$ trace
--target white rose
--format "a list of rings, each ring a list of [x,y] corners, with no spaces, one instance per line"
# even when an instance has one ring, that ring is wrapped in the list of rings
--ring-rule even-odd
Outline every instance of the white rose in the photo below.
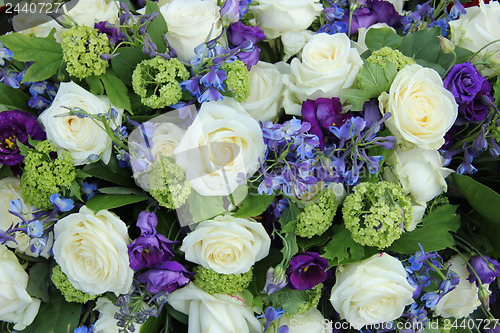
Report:
[[[88,117],[81,118],[75,115],[69,116],[60,116],[69,112],[68,108],[78,107],[90,114],[96,115],[101,113],[107,114],[112,107],[117,111],[117,115],[111,123],[111,128],[115,128],[121,125],[121,122],[123,110],[112,106],[108,98],[104,96],[96,96],[86,90],[73,82],[62,82],[51,106],[47,109],[39,116],[39,120],[45,128],[47,135],[47,139],[51,140],[57,148],[59,152],[66,149],[71,155],[76,165],[86,164],[90,155],[102,155],[101,158],[106,165],[109,162],[112,150],[112,143],[111,139],[106,132],[102,129],[102,125]]]
[[[301,60],[294,58],[291,63],[290,68],[291,74],[283,76],[286,87],[284,105],[287,114],[297,115],[301,115],[300,111],[302,102],[308,99],[316,99],[320,97],[328,98],[341,96],[342,91],[352,86],[359,71],[363,63],[357,49],[351,47],[351,40],[344,34],[337,34],[331,35],[324,33],[319,33],[312,37],[302,50],[301,55]]]
[[[12,199],[21,200],[23,212],[26,213],[33,211],[33,207],[25,204],[22,198],[22,191],[19,178],[15,177],[7,177],[0,180],[0,230],[4,231],[13,225],[21,222],[21,219],[9,213],[9,205]],[[18,244],[10,241],[5,244],[11,248],[15,248],[17,252],[36,257],[37,255],[30,250],[30,237],[26,234],[22,232],[16,232],[14,236]],[[46,258],[49,258],[49,253],[53,239],[52,233],[50,233],[47,245],[40,255]],[[32,215],[27,213],[24,217],[28,220],[32,219]]]
[[[61,30],[62,26],[49,16],[46,14],[38,10],[34,12],[29,11],[19,11],[12,19],[12,24],[14,31],[25,34],[33,34],[37,37],[47,37],[52,29]],[[42,1],[40,0],[35,2],[38,9],[43,8],[49,8],[50,1]],[[19,3],[20,8],[24,7],[29,8],[31,2],[23,1]],[[52,9],[53,11],[58,13],[62,12],[62,9],[58,9],[56,4]]]
[[[111,0],[72,0],[64,5],[65,13],[71,17],[79,25],[84,25],[93,28],[95,23],[103,21],[107,21],[113,24],[119,23],[119,2]]]
[[[109,300],[105,297],[101,297],[96,300],[95,310],[99,311],[99,316],[97,320],[94,325],[94,330],[91,332],[98,333],[120,333],[119,328],[117,325],[118,320],[114,318],[115,313],[119,312],[120,308],[116,306]],[[135,324],[134,325],[136,332],[140,332],[141,324]],[[143,306],[147,306],[146,303],[143,302]]]
[[[447,293],[442,297],[434,308],[434,315],[446,318],[450,317],[459,318],[465,317],[472,313],[475,309],[481,305],[481,303],[478,297],[479,288],[474,283],[470,283],[467,279],[469,275],[466,262],[464,260],[460,255],[456,255],[447,262],[452,263],[451,270],[458,274],[460,281],[456,288]]]
[[[172,123],[155,123],[155,129],[152,140],[153,141],[152,152],[155,157],[155,160],[158,161],[161,156],[169,157],[173,157],[175,149],[181,140],[184,135],[186,131],[183,129]]]
[[[426,150],[419,148],[415,148],[405,151],[398,146],[392,151],[387,160],[388,164],[393,166],[384,168],[384,179],[390,181],[401,184],[403,191],[407,194],[409,193],[418,204],[424,205],[438,195],[447,190],[447,184],[445,178],[454,171],[443,167],[444,160],[437,150]]]
[[[174,152],[177,164],[183,168],[186,173],[186,177],[191,183],[192,188],[200,194],[206,196],[228,195],[235,191],[239,185],[237,179],[239,173],[252,175],[260,166],[258,160],[264,157],[266,147],[263,140],[261,129],[257,121],[250,116],[240,104],[229,98],[225,98],[224,102],[209,102],[203,103],[197,116],[187,130],[184,136]]]
[[[283,46],[284,50],[284,54],[283,61],[287,62],[286,61],[301,51],[304,46],[315,34],[313,31],[307,30],[302,31],[292,31],[286,32],[281,35],[281,39]]]
[[[28,284],[29,276],[19,262],[16,256],[4,245],[0,245],[0,284],[2,287],[0,293],[0,320],[6,322],[15,323],[14,330],[23,330],[26,326],[30,325],[38,313],[40,305],[40,300],[33,298],[27,293],[26,288]]]
[[[252,219],[236,218],[230,215],[216,216],[213,220],[203,221],[197,225],[196,229],[187,235],[182,242],[181,251],[185,252],[185,256],[186,260],[199,264],[206,268],[211,269],[221,274],[232,274],[245,273],[250,270],[253,264],[267,256],[269,252],[270,244],[270,238],[261,223],[256,222]]]
[[[176,310],[188,315],[189,317],[189,324],[188,331],[191,333],[214,332],[221,333],[261,333],[261,326],[259,322],[255,317],[253,311],[239,296],[224,295],[218,294],[210,295],[192,283],[190,283],[186,286],[176,290],[168,295],[168,303]]]
[[[466,14],[461,15],[459,19],[450,22],[450,27],[452,35],[452,42],[473,52],[477,52],[482,49],[478,58],[487,57],[492,57],[486,60],[494,61],[493,67],[478,66],[481,74],[487,77],[492,77],[500,74],[500,41],[500,29],[498,29],[498,23],[500,19],[500,4],[496,1],[492,1],[488,4],[484,4],[481,0],[480,5],[467,8]],[[485,46],[494,41],[495,42],[483,49]]]
[[[207,38],[213,39],[220,35],[222,31],[222,26],[220,18],[219,8],[214,2],[199,0],[175,0],[170,3],[164,5],[159,9],[165,19],[168,29],[166,36],[170,45],[177,53],[178,59],[184,62],[189,62],[196,55],[194,49],[201,44],[205,42]]]
[[[405,67],[397,74],[390,88],[389,93],[383,92],[379,97],[379,103],[380,109],[383,114],[390,112],[392,115],[385,123],[395,137],[400,142],[413,144],[423,149],[438,150],[444,143],[444,136],[454,123],[458,114],[458,106],[451,92],[444,88],[442,80],[438,73],[430,68],[425,68],[417,64],[413,64]]]
[[[393,4],[393,5],[395,9],[400,15],[404,15],[405,13],[405,11],[403,9],[405,0],[384,0]]]
[[[323,7],[319,0],[260,0],[258,6],[251,6],[250,8],[256,16],[257,24],[264,32],[268,39],[272,39],[276,38],[285,32],[292,31],[302,31],[308,28],[323,9]]]
[[[298,314],[291,317],[281,317],[279,324],[281,326],[286,324],[289,329],[288,333],[300,333],[304,332],[311,333],[328,333],[332,332],[332,328],[330,322],[325,319],[319,310],[315,309],[312,309],[302,314]]]
[[[127,245],[129,241],[126,224],[114,214],[106,210],[101,210],[95,214],[85,206],[82,206],[79,212],[68,215],[57,222],[54,227],[55,239],[53,248],[54,258],[75,288],[92,295],[101,294],[109,291],[118,294],[127,293],[132,283],[133,271],[129,266],[129,261]]]
[[[284,86],[281,73],[274,64],[260,61],[252,67],[249,73],[251,82],[250,85],[250,95],[244,104],[242,103],[243,108],[255,119],[261,121],[275,121],[279,116],[279,111],[281,107],[282,97]]]
[[[333,288],[330,300],[336,311],[356,329],[361,329],[364,325],[377,324],[395,320],[403,314],[405,306],[409,305],[414,302],[412,296],[414,289],[407,281],[407,274],[401,262],[397,259],[385,253],[381,253],[359,262],[338,266],[336,274],[336,282]]]

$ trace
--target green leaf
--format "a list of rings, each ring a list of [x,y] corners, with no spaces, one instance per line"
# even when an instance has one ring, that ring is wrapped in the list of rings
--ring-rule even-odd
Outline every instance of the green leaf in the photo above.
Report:
[[[104,93],[104,87],[99,77],[92,75],[93,76],[86,77],[85,80],[89,86],[90,92],[95,95],[103,95]]]
[[[118,194],[122,195],[129,194],[144,195],[144,192],[136,188],[115,187],[114,187],[106,187],[98,189],[100,190],[98,191],[103,194]]]
[[[149,197],[145,195],[130,195],[108,194],[98,194],[88,200],[86,204],[88,208],[92,210],[96,213],[101,210],[106,209],[111,209],[124,206],[135,203],[147,200]]]
[[[439,53],[442,52],[437,38],[441,33],[441,29],[438,27],[431,27],[408,34],[404,37],[398,49],[406,56],[416,59],[421,59],[431,63],[436,63]]]
[[[132,187],[136,185],[128,169],[122,168],[119,167],[116,158],[112,157],[107,166],[101,161],[94,163],[86,165],[83,169],[83,171],[91,176],[111,182],[115,184],[127,187]]]
[[[438,251],[454,245],[455,241],[450,232],[457,231],[460,226],[460,217],[455,213],[457,206],[449,205],[445,205],[438,208],[427,215],[423,219],[420,226],[410,232],[405,233],[388,248],[389,251],[394,251],[399,253],[408,254],[414,253],[420,249],[419,244],[421,244],[425,251],[429,252]]]
[[[125,110],[132,111],[129,97],[128,96],[128,90],[126,86],[112,71],[108,69],[108,70],[105,74],[100,76],[105,88],[106,94],[114,106],[125,109]]]
[[[49,263],[45,262],[41,262],[33,265],[29,270],[29,279],[27,287],[27,291],[30,296],[41,299],[44,303],[49,301],[49,282],[50,278],[49,269]]]
[[[29,67],[24,76],[22,82],[36,82],[48,79],[59,72],[60,67],[63,66],[63,58],[46,58],[40,61],[36,61]]]
[[[396,48],[400,45],[402,41],[402,37],[397,34],[393,29],[386,27],[380,28],[369,29],[366,35],[365,41],[367,46],[371,51],[375,51],[383,47],[388,46],[386,47]]]
[[[329,262],[330,266],[334,266],[360,260],[365,257],[365,248],[353,240],[350,233],[343,224],[341,225],[334,226],[332,239],[325,247],[325,252],[322,256]]]
[[[476,181],[471,177],[455,173],[451,175],[453,180],[458,187],[460,191],[465,197],[467,201],[475,210],[489,221],[495,224],[499,224],[500,222],[499,215],[500,217],[500,195],[496,192],[488,187]]]
[[[0,83],[0,111],[18,109],[22,110],[26,110],[30,107],[28,105],[29,97],[25,93],[18,89],[13,88],[3,83]]]
[[[493,87],[494,93],[493,95],[494,99],[496,102],[497,108],[500,104],[500,76],[497,76],[496,82],[495,83]],[[0,102],[1,104],[1,100]]]
[[[250,192],[241,203],[241,205],[237,212],[232,215],[235,217],[243,218],[250,217],[254,217],[259,215],[263,213],[271,204],[274,199],[274,195],[259,195],[256,193]]]
[[[292,201],[289,201],[289,207],[288,207],[283,211],[279,220],[281,227],[281,231],[285,233],[294,231],[295,225],[298,219],[298,215],[300,214],[300,211]]]
[[[153,42],[157,47],[159,53],[164,53],[166,49],[166,44],[165,40],[163,36],[167,31],[167,27],[166,22],[157,4],[154,2],[148,0],[146,4],[146,14],[151,14],[156,11],[159,15],[152,21],[148,24],[147,28],[147,32],[151,38]]]
[[[365,102],[370,100],[371,99],[370,95],[363,90],[359,89],[348,89],[344,90],[342,95],[345,99],[347,104],[351,104],[352,105],[351,110],[354,111],[361,111],[363,110],[363,106]]]
[[[16,145],[18,148],[21,155],[26,157],[28,155],[30,148],[22,143],[17,139],[16,140]]]
[[[139,332],[142,333],[155,333],[160,332],[164,323],[166,314],[166,310],[164,310],[157,316],[159,317],[150,316],[146,321],[141,327]]]
[[[330,239],[332,235],[330,231],[330,230],[326,232],[325,232],[320,236],[315,236],[311,238],[302,238],[298,237],[297,240],[297,245],[303,250],[301,251],[306,251],[310,248],[315,246],[319,246],[321,247],[325,245]]]
[[[210,219],[227,211],[227,210],[224,206],[223,196],[203,196],[199,194],[193,190],[189,196],[185,205],[188,209],[190,217],[186,216],[185,213],[181,213],[181,216],[186,220],[192,223],[197,223],[206,220]]]
[[[296,314],[300,310],[301,306],[305,304],[308,299],[308,293],[304,290],[292,290],[286,287],[282,289],[268,296],[268,297],[272,304],[276,306],[279,305],[290,315]]]
[[[117,56],[111,59],[111,64],[114,71],[121,80],[126,84],[130,86],[132,85],[131,80],[132,74],[138,63],[148,58],[142,51],[143,50],[131,47],[124,47],[120,48]]]
[[[83,200],[81,194],[80,187],[79,183],[75,180],[73,180],[70,187],[70,195],[75,197],[79,200],[83,202]]]

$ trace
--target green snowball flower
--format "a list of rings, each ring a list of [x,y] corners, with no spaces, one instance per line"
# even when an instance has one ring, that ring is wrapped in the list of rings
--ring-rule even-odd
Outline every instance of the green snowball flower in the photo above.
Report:
[[[184,65],[177,58],[172,58],[168,60],[158,56],[156,58],[144,60],[137,65],[132,75],[132,86],[135,93],[140,96],[143,104],[152,108],[163,108],[177,103],[182,97],[182,90],[179,84],[189,78],[189,73]]]
[[[332,189],[327,188],[317,195],[316,200],[307,204],[302,212],[298,216],[298,221],[295,227],[295,232],[298,237],[311,238],[316,235],[321,235],[331,226],[336,213],[337,205],[336,196]]]
[[[55,286],[62,294],[67,302],[85,303],[91,300],[95,299],[100,295],[92,295],[83,292],[75,288],[70,282],[65,274],[61,270],[60,266],[58,265],[53,268],[52,272],[51,279]]]
[[[203,266],[198,266],[194,268],[195,276],[194,283],[210,294],[227,294],[234,295],[247,287],[250,283],[253,277],[252,268],[247,273],[231,274],[220,274],[211,269],[204,268]]]
[[[70,188],[73,181],[76,177],[76,174],[71,155],[66,150],[59,153],[57,159],[52,159],[48,154],[56,151],[56,149],[50,141],[46,140],[38,143],[34,148],[29,150],[28,155],[24,158],[25,166],[21,181],[22,195],[25,202],[39,208],[52,209],[52,205],[50,201],[50,196],[55,193],[63,194],[64,191]]]
[[[396,65],[398,71],[405,67],[406,65],[410,65],[416,63],[413,59],[404,55],[398,50],[388,47],[383,47],[375,51],[365,60],[373,63],[378,64],[385,68],[386,60]]]
[[[233,93],[233,97],[239,102],[245,102],[250,95],[250,75],[248,70],[245,64],[241,61],[238,60],[232,63],[226,63],[222,66],[222,70],[227,71],[227,77],[225,82],[229,90]]]
[[[298,310],[297,314],[302,314],[312,309],[316,309],[320,300],[322,292],[323,286],[322,282],[311,289],[305,291],[307,295],[307,297],[306,302],[301,305],[299,310]]]
[[[344,201],[342,210],[344,222],[346,227],[351,233],[353,240],[362,245],[372,246],[382,249],[391,245],[404,231],[410,224],[412,220],[412,206],[408,197],[404,195],[402,189],[394,184],[383,181],[375,183],[362,183],[356,186],[353,193],[347,196]]]
[[[158,202],[160,205],[170,209],[176,209],[185,203],[191,192],[191,187],[189,181],[186,182],[184,170],[179,166],[175,162],[172,158],[168,158],[162,157],[155,165],[151,173],[150,181],[149,183],[151,188],[150,193]]]
[[[63,57],[67,64],[67,70],[70,75],[82,79],[94,75],[98,76],[104,74],[109,65],[108,61],[101,59],[101,54],[109,54],[111,50],[107,36],[102,33],[98,33],[98,30],[83,25],[81,26],[75,26],[63,32],[63,39],[61,44],[63,51]]]

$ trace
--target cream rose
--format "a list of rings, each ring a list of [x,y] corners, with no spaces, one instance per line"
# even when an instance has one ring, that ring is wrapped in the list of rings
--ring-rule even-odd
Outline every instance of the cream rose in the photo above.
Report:
[[[188,128],[184,136],[174,152],[177,164],[183,168],[186,173],[186,177],[191,183],[192,188],[201,195],[207,196],[228,195],[235,191],[239,185],[237,179],[239,173],[252,175],[260,167],[259,160],[263,158],[266,148],[258,122],[249,115],[240,104],[229,98],[225,98],[224,102],[209,102],[203,103],[196,118]]]
[[[19,262],[16,256],[4,245],[0,244],[0,284],[2,287],[0,291],[0,320],[6,322],[15,323],[14,330],[23,330],[26,326],[30,325],[38,313],[40,305],[40,300],[33,298],[27,293],[26,288],[28,284],[29,276]]]
[[[132,283],[133,271],[129,266],[129,260],[127,246],[129,242],[126,225],[114,214],[106,210],[101,210],[95,214],[85,206],[82,206],[79,212],[68,215],[57,222],[54,227],[55,239],[53,248],[54,258],[75,288],[92,295],[101,294],[105,292],[113,292],[117,295],[127,293]]]
[[[256,16],[257,24],[264,32],[268,39],[272,39],[276,38],[285,32],[294,31],[302,31],[308,28],[323,9],[323,7],[319,0],[260,0],[257,6],[251,6],[250,8]]]
[[[119,23],[119,2],[111,0],[73,0],[65,4],[65,13],[71,17],[79,25],[84,25],[93,28],[95,23],[103,21],[107,21],[113,24]]]
[[[251,83],[250,84],[250,95],[244,104],[242,103],[243,108],[255,119],[261,121],[275,121],[279,116],[279,111],[281,107],[282,97],[284,86],[281,73],[274,64],[260,61],[249,71]]]
[[[214,332],[221,333],[261,333],[261,326],[259,322],[255,317],[253,310],[243,301],[243,297],[217,294],[211,295],[207,293],[193,283],[190,283],[184,287],[176,290],[168,295],[168,303],[176,310],[188,315],[189,317],[189,324],[188,331],[191,333]]]
[[[301,115],[300,111],[302,102],[309,99],[340,97],[343,90],[351,87],[363,63],[357,49],[351,47],[351,40],[344,34],[337,34],[331,35],[324,33],[320,33],[313,36],[303,48],[301,54],[301,60],[294,58],[291,63],[290,68],[290,74],[284,76],[284,82],[286,86],[285,94],[284,107],[287,114]]]
[[[397,74],[390,88],[389,93],[383,92],[379,97],[379,103],[380,109],[383,114],[390,112],[391,116],[385,123],[397,140],[405,144],[409,143],[424,149],[437,150],[444,144],[444,136],[454,123],[458,114],[458,106],[451,92],[444,88],[441,78],[437,72],[430,68],[425,68],[417,64],[413,64],[405,67]]]
[[[199,0],[175,0],[164,5],[159,9],[165,19],[168,29],[166,36],[171,46],[177,53],[177,58],[184,62],[189,62],[196,55],[194,49],[208,39],[213,39],[220,35],[222,31],[222,24],[220,18],[219,8],[214,2]]]
[[[483,60],[488,60],[493,63],[491,67],[483,66],[477,66],[481,74],[487,77],[493,77],[500,73],[500,37],[500,29],[498,29],[498,23],[500,20],[500,4],[496,1],[492,1],[488,4],[484,4],[481,0],[479,6],[470,7],[466,9],[466,14],[461,15],[459,19],[450,22],[450,27],[452,35],[452,42],[473,52],[477,52],[482,49],[478,58],[486,58]],[[495,42],[486,47],[485,46],[491,42]]]
[[[158,161],[161,156],[170,157],[174,156],[174,151],[184,135],[186,131],[183,129],[172,123],[156,123],[155,126],[155,131],[153,135],[152,142],[153,140],[152,152],[155,156],[155,160]]]
[[[452,263],[451,270],[458,274],[460,281],[456,288],[447,293],[442,297],[434,308],[434,315],[446,318],[450,317],[459,318],[465,317],[472,313],[475,309],[481,305],[481,303],[478,297],[479,288],[474,283],[470,283],[467,279],[469,275],[466,262],[464,260],[460,255],[456,255],[447,262]]]
[[[61,116],[68,113],[70,108],[80,108],[90,114],[107,114],[112,107],[117,111],[117,115],[111,122],[111,128],[115,128],[121,125],[123,110],[112,106],[108,98],[104,96],[96,96],[86,90],[73,82],[62,82],[51,106],[42,113],[39,118],[47,133],[47,139],[51,140],[59,151],[66,150],[70,153],[76,166],[88,163],[88,158],[94,155],[100,155],[104,163],[108,163],[110,159],[112,148],[111,139],[105,131],[101,128],[102,124],[100,124],[88,117],[81,118],[76,115],[71,115]]]
[[[186,260],[199,264],[206,268],[211,269],[221,274],[232,274],[245,273],[250,270],[253,264],[267,256],[270,248],[270,238],[261,223],[256,222],[252,219],[236,218],[230,215],[218,216],[211,220],[204,221],[198,224],[195,230],[187,235],[182,242],[181,251],[185,252],[185,256]]]
[[[412,296],[414,289],[408,282],[406,272],[401,262],[397,259],[385,253],[381,253],[359,262],[338,266],[336,274],[336,282],[333,288],[330,300],[335,310],[355,328],[359,330],[366,325],[383,323],[397,319],[402,315],[406,306],[414,302]]]

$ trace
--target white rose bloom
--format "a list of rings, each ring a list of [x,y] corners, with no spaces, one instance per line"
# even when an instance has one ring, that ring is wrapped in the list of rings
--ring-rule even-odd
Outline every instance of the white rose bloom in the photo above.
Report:
[[[101,297],[96,300],[95,310],[99,311],[99,316],[97,320],[94,325],[93,333],[120,333],[119,328],[117,325],[118,320],[114,318],[115,313],[119,311],[119,307],[115,306],[112,302],[105,297]],[[140,332],[141,324],[135,324],[134,325],[136,332]],[[144,302],[143,305],[147,305]]]
[[[291,74],[284,76],[284,81],[287,88],[285,92],[284,108],[286,113],[301,116],[301,106],[302,102],[308,99],[316,99],[320,97],[328,98],[341,96],[342,91],[352,86],[359,71],[363,63],[361,58],[357,49],[351,47],[351,40],[344,34],[337,34],[331,35],[324,33],[319,33],[312,37],[302,50],[301,55],[301,60],[294,58],[291,63],[290,68]]]
[[[177,58],[181,61],[188,62],[196,56],[194,49],[201,44],[205,42],[207,38],[212,39],[220,35],[222,31],[222,24],[220,18],[219,7],[214,3],[210,1],[196,0],[175,0],[160,7],[160,11],[165,19],[168,29],[166,36],[171,46],[177,53]]]
[[[65,13],[71,17],[79,25],[84,25],[93,28],[95,23],[103,21],[107,21],[113,24],[119,23],[119,2],[111,0],[72,0],[64,5]]]
[[[451,270],[458,274],[460,281],[456,288],[452,290],[443,296],[434,308],[434,315],[446,318],[450,317],[457,318],[462,318],[467,316],[470,314],[481,305],[481,303],[478,297],[479,288],[474,283],[470,283],[467,279],[469,275],[466,262],[464,260],[460,255],[456,255],[447,262],[452,263]]]
[[[27,326],[31,324],[38,313],[39,308],[41,303],[39,299],[33,298],[27,293],[26,288],[28,284],[29,276],[19,262],[16,256],[4,245],[0,244],[0,284],[2,287],[0,293],[0,320],[6,322],[15,323],[14,330],[22,330]]]
[[[383,92],[379,97],[379,103],[380,109],[383,114],[390,112],[391,116],[385,123],[399,143],[409,143],[423,149],[438,150],[444,143],[444,136],[454,123],[458,114],[458,106],[451,92],[444,88],[442,80],[438,73],[430,68],[425,68],[417,64],[408,65],[398,72],[390,88],[389,93]]]
[[[79,118],[77,115],[67,116],[60,116],[68,113],[70,108],[78,107],[90,114],[96,115],[102,113],[107,114],[112,107],[117,111],[117,115],[111,123],[111,128],[115,128],[121,125],[123,110],[112,106],[108,98],[104,96],[96,96],[73,82],[62,82],[51,106],[47,109],[39,116],[39,120],[44,127],[47,134],[47,138],[53,142],[59,152],[66,149],[71,155],[76,165],[86,164],[90,155],[102,155],[101,158],[106,165],[110,160],[112,149],[112,140],[97,122],[88,117]]]
[[[153,141],[152,152],[155,156],[155,160],[158,161],[161,156],[169,157],[173,157],[175,149],[181,140],[184,135],[186,131],[175,124],[171,123],[155,123],[155,129],[152,140]]]
[[[250,8],[256,16],[257,24],[264,32],[268,40],[276,38],[285,32],[294,31],[302,31],[307,29],[321,12],[323,7],[319,0],[260,0],[257,6],[251,6]]]
[[[211,295],[207,293],[193,283],[190,283],[184,287],[176,290],[168,295],[168,303],[176,310],[188,315],[189,317],[189,325],[188,329],[189,333],[215,332],[220,333],[261,333],[261,326],[259,322],[255,317],[253,310],[245,304],[241,297],[235,296],[217,294]]]
[[[106,210],[101,210],[95,214],[85,206],[82,206],[79,212],[68,215],[57,222],[54,227],[55,239],[53,248],[54,258],[75,288],[91,295],[101,294],[105,292],[113,292],[117,295],[127,293],[132,283],[133,271],[129,266],[129,261],[127,245],[129,241],[126,224],[114,214]]]
[[[207,196],[228,195],[234,192],[239,185],[237,179],[239,173],[252,175],[260,166],[258,160],[263,158],[266,148],[259,123],[247,113],[240,104],[229,98],[225,98],[223,102],[209,102],[203,103],[197,116],[187,130],[184,136],[174,152],[177,164],[183,168],[186,173],[186,177],[191,183],[192,188],[201,195]]]
[[[267,62],[260,61],[252,67],[249,73],[251,82],[250,85],[250,95],[246,101],[240,105],[255,119],[261,121],[275,121],[279,116],[279,111],[281,107],[282,97],[284,86],[282,76],[280,72],[275,65]]]
[[[292,31],[286,32],[281,35],[281,39],[283,46],[284,50],[284,54],[283,61],[287,62],[286,61],[301,51],[304,46],[315,34],[313,31],[307,30],[301,31]]]
[[[500,42],[496,41],[500,38],[500,29],[498,29],[498,23],[500,20],[500,4],[496,1],[492,1],[488,4],[484,4],[481,0],[480,5],[467,8],[466,14],[461,15],[459,19],[450,22],[450,27],[452,35],[452,43],[468,49],[475,53],[481,49],[478,59],[484,57],[490,59],[484,59],[494,63],[492,67],[478,66],[481,74],[487,77],[492,77],[500,74]],[[495,42],[483,49],[482,48],[491,42]]]
[[[196,229],[187,235],[182,242],[181,251],[185,252],[185,256],[186,260],[199,264],[208,269],[212,269],[218,273],[223,274],[235,274],[248,272],[254,263],[264,258],[268,255],[270,247],[270,238],[261,223],[256,222],[252,219],[236,218],[230,215],[216,216],[213,220],[203,221],[197,225]]]
[[[437,150],[426,150],[419,148],[413,148],[404,152],[398,145],[391,153],[387,160],[387,164],[392,164],[392,168],[386,167],[384,170],[384,179],[390,181],[401,184],[403,191],[407,194],[409,193],[418,204],[424,205],[438,195],[447,190],[447,184],[445,178],[454,171],[443,167],[444,159]]]
[[[291,317],[281,317],[279,324],[280,326],[287,325],[289,329],[288,333],[301,333],[305,332],[310,333],[332,333],[332,326],[329,321],[325,319],[319,310],[315,309],[312,309],[302,314],[298,314]]]
[[[355,328],[359,330],[366,325],[383,323],[397,319],[402,315],[406,306],[414,302],[412,296],[414,289],[407,281],[407,274],[401,262],[397,259],[385,253],[381,253],[359,262],[338,266],[336,273],[336,282],[333,288],[330,300],[335,310]]]

